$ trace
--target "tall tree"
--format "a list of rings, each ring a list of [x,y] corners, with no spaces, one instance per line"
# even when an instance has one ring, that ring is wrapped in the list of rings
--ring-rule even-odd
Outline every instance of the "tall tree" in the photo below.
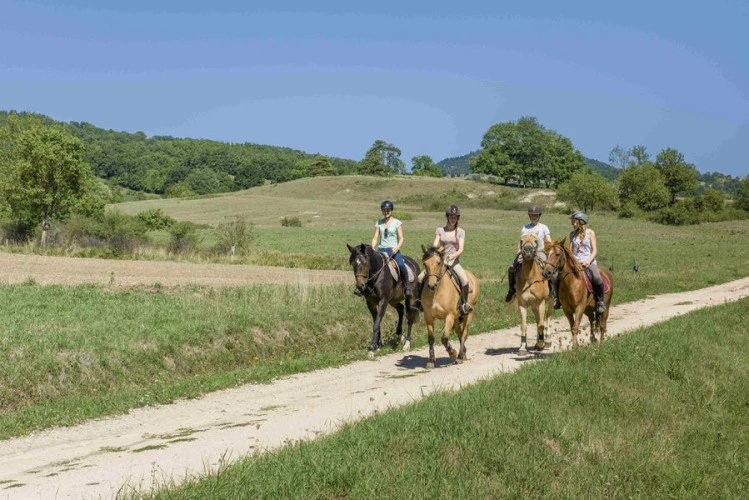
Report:
[[[565,201],[573,208],[580,209],[587,212],[597,208],[613,206],[618,198],[615,190],[611,184],[601,175],[589,168],[586,168],[575,172],[568,181],[560,186],[556,196],[561,200]]]
[[[622,173],[619,179],[618,186],[619,197],[622,204],[633,203],[641,209],[649,211],[659,209],[668,205],[669,199],[669,192],[665,185],[665,180],[663,176],[659,171],[652,163],[648,162],[641,166],[633,162]]]
[[[3,181],[1,188],[11,209],[13,218],[22,224],[42,224],[41,245],[46,246],[48,231],[52,220],[65,218],[92,185],[90,167],[83,161],[82,156],[84,147],[82,142],[60,127],[43,127],[39,125],[32,125],[15,138],[11,155],[5,157]]]
[[[400,158],[401,150],[395,146],[382,140],[376,140],[372,147],[368,150],[365,156],[359,163],[359,173],[367,175],[376,175],[385,176],[405,172],[405,164]]]
[[[676,196],[679,192],[695,190],[699,185],[698,178],[698,173],[694,165],[686,162],[684,158],[683,154],[672,148],[666,148],[657,155],[655,162],[655,166],[663,176],[665,185],[671,194],[670,204],[673,205],[676,200]]]

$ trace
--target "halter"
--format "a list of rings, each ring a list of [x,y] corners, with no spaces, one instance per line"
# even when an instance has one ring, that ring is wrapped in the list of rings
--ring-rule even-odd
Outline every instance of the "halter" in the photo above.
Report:
[[[560,251],[560,257],[555,265],[549,264],[548,259],[543,263],[542,267],[545,271],[547,265],[548,266],[552,267],[554,273],[559,275],[560,280],[564,278],[567,274],[573,274],[573,271],[564,271],[563,269],[567,261],[567,257],[565,252],[562,248]]]
[[[441,279],[447,271],[447,266],[445,265],[444,256],[440,256],[440,265],[438,274],[432,273],[427,273],[424,278],[428,280],[429,277],[434,276],[436,280],[435,288],[438,286]]]

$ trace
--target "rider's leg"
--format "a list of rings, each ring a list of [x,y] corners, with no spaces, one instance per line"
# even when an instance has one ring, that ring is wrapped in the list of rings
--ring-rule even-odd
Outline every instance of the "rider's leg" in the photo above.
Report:
[[[511,302],[516,292],[515,287],[517,269],[519,265],[520,256],[518,254],[513,262],[513,263],[508,269],[508,284],[509,288],[505,300],[507,303]]]
[[[417,279],[418,287],[416,298],[411,305],[411,309],[422,311],[421,296],[422,292],[426,279],[426,270],[422,270]]]
[[[466,274],[459,262],[451,262],[450,264],[454,272],[455,272],[459,279],[461,287],[460,292],[460,297],[459,312],[463,314],[468,314],[473,311],[473,309],[468,302],[469,288],[469,282]]]
[[[604,293],[604,284],[596,263],[591,263],[588,267],[591,273],[597,312],[602,313],[606,311],[606,307]]]
[[[400,270],[400,278],[403,285],[404,291],[405,296],[413,296],[413,292],[410,286],[410,283],[408,277],[408,271],[402,256],[399,251],[393,255],[393,258],[396,262]]]

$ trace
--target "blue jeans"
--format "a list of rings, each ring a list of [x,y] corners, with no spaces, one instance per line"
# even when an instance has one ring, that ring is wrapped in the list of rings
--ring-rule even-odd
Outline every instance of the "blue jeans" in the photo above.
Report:
[[[377,252],[384,253],[393,258],[396,262],[400,270],[402,276],[408,276],[408,272],[404,261],[402,255],[398,251],[394,256],[391,248],[380,248]]]

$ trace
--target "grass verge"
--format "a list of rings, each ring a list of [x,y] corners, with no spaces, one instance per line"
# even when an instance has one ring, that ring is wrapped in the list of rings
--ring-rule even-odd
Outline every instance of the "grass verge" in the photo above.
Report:
[[[507,497],[606,498],[743,498],[749,487],[748,431],[749,331],[745,321],[749,298],[736,303],[701,310],[646,329],[641,329],[603,343],[596,355],[591,348],[581,348],[456,392],[432,395],[421,402],[350,425],[334,435],[312,442],[300,442],[270,453],[249,458],[189,484],[158,491],[148,498],[165,499],[246,498],[503,498]]]

